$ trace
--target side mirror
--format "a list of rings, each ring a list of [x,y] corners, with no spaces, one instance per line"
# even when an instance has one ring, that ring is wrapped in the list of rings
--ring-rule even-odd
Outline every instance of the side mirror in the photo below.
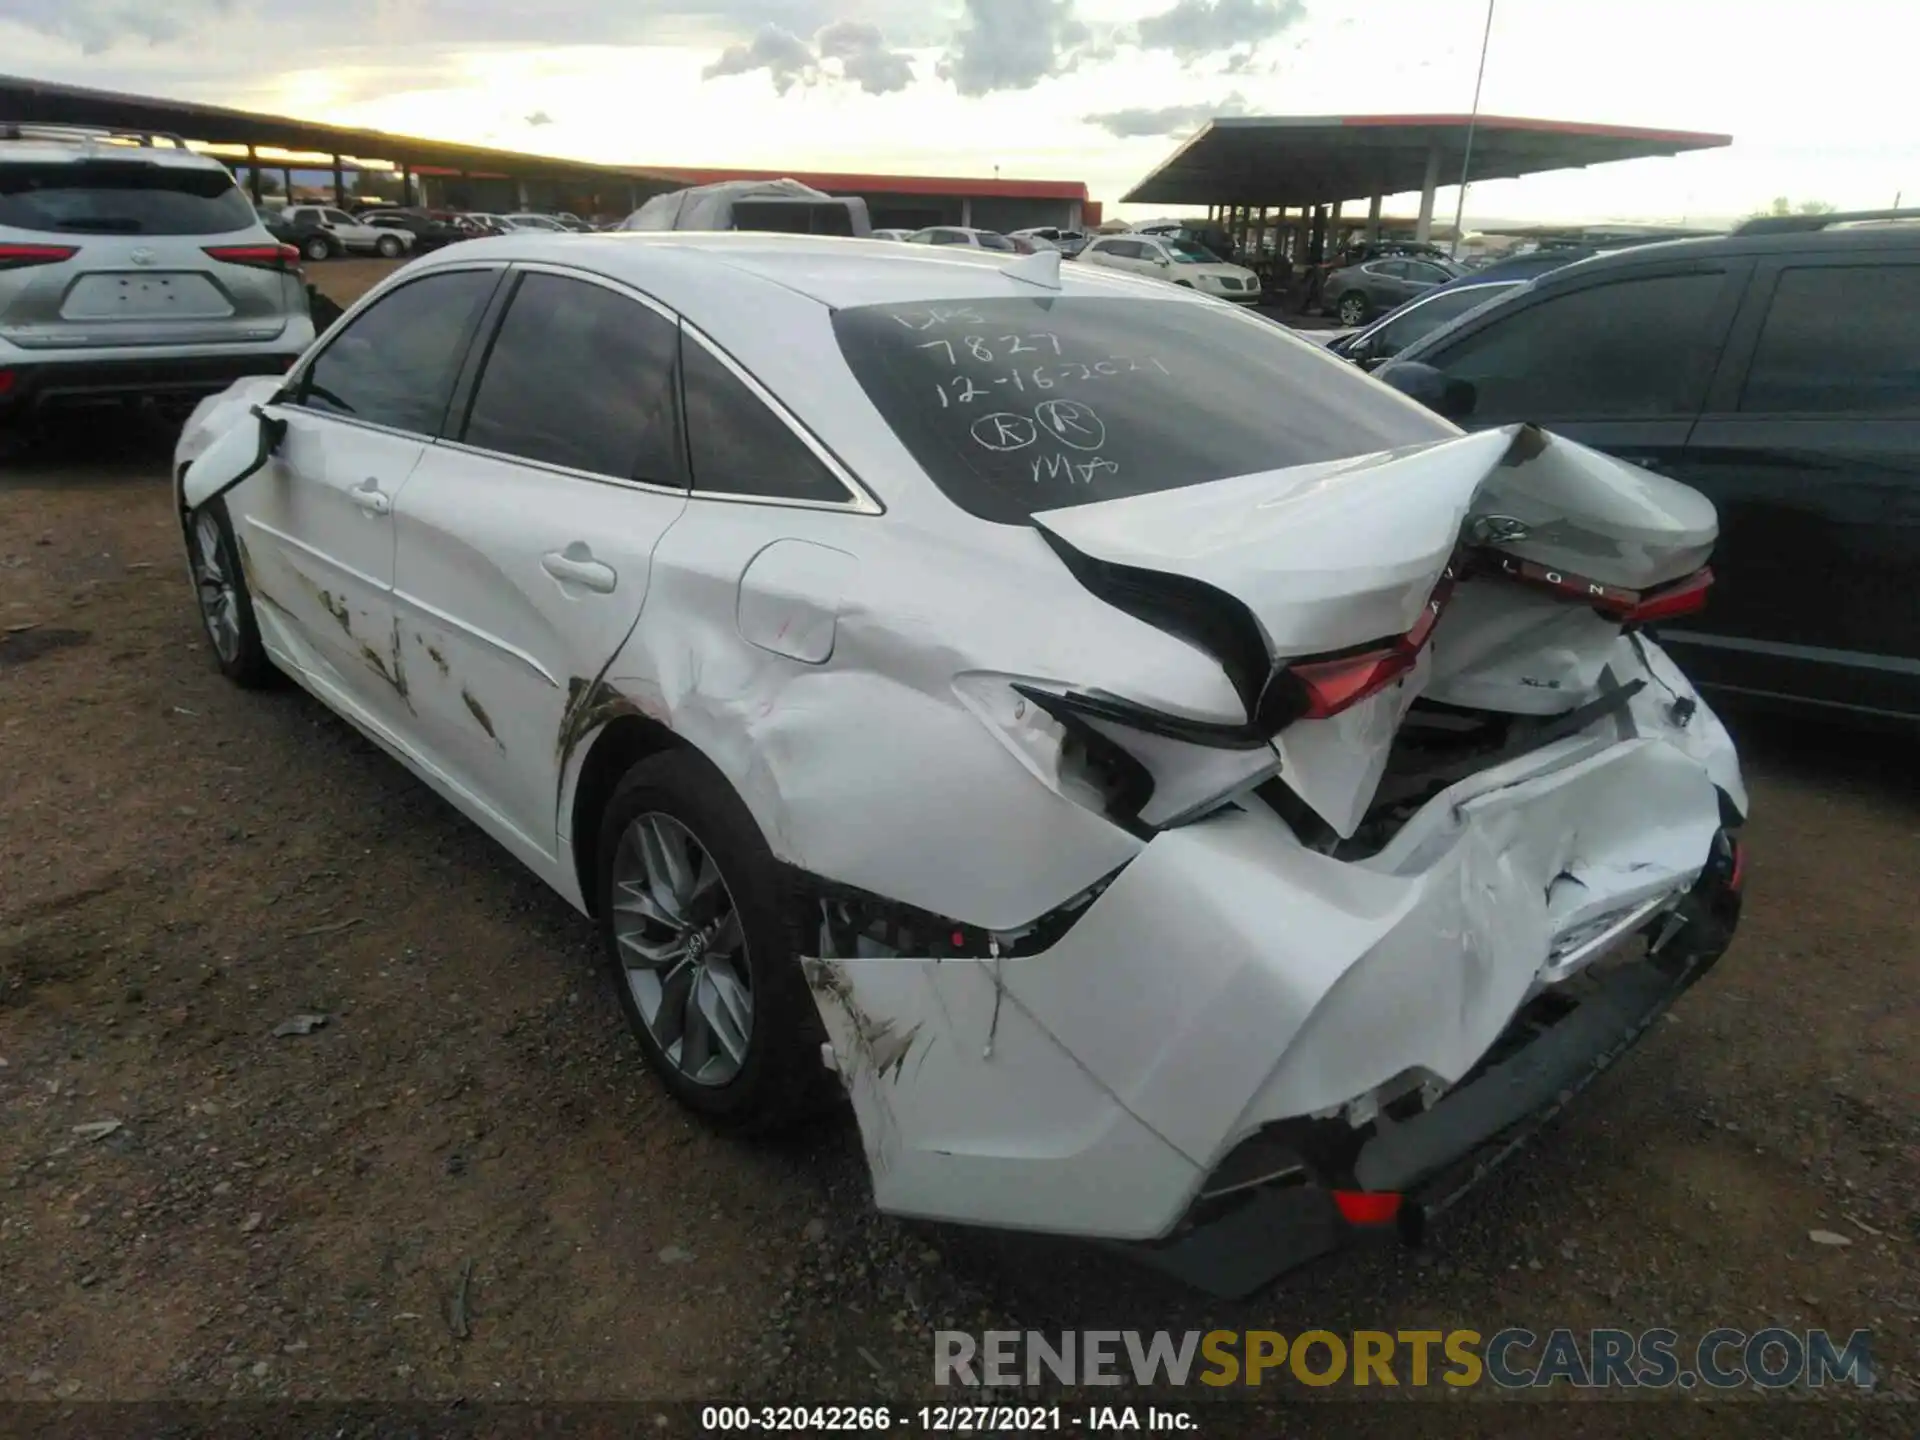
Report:
[[[210,445],[188,468],[182,483],[182,500],[188,511],[197,511],[210,501],[229,492],[266,465],[283,440],[288,429],[286,420],[269,415],[257,404],[250,410],[255,424],[238,423]]]
[[[1375,372],[1376,378],[1447,419],[1460,423],[1470,417],[1477,406],[1477,393],[1472,383],[1450,377],[1435,367],[1416,361],[1388,361]]]

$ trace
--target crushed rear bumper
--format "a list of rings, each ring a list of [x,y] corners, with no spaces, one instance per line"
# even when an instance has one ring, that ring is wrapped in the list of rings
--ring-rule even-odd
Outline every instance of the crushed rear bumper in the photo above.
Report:
[[[1353,1131],[1341,1120],[1300,1121],[1277,1125],[1242,1148],[1255,1163],[1238,1165],[1239,1174],[1268,1176],[1267,1181],[1233,1188],[1207,1187],[1186,1221],[1163,1241],[1116,1247],[1198,1288],[1229,1299],[1251,1294],[1289,1270],[1373,1233],[1418,1242],[1433,1220],[1467,1196],[1638,1042],[1668,1008],[1719,961],[1731,940],[1739,914],[1738,852],[1730,841],[1682,903],[1645,927],[1649,953],[1591,975],[1584,994],[1544,1021],[1537,1005],[1524,1008],[1478,1068],[1429,1108],[1399,1120],[1385,1119]],[[1214,1172],[1220,1182],[1233,1187],[1236,1155]]]

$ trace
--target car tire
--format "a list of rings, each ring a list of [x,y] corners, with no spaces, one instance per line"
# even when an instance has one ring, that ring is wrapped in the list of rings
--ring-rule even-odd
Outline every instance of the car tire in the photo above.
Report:
[[[245,572],[224,503],[214,498],[185,520],[185,538],[203,629],[221,674],[242,688],[257,689],[271,685],[277,673],[262,643]]]
[[[1336,316],[1343,326],[1356,326],[1365,325],[1371,316],[1371,305],[1366,295],[1362,292],[1355,290],[1342,295],[1336,306]]]
[[[324,235],[312,235],[302,242],[301,249],[302,253],[307,260],[316,262],[330,259],[334,253],[333,243]]]
[[[802,973],[797,908],[785,870],[772,854],[750,812],[723,776],[698,753],[679,749],[641,760],[620,780],[601,819],[595,897],[603,949],[621,1005],[646,1061],[677,1100],[721,1129],[756,1134],[791,1124],[818,1110],[833,1090],[820,1051],[826,1036]]]
[[[391,259],[400,255],[404,248],[403,244],[397,237],[389,236],[382,236],[376,242],[375,249],[381,257]]]

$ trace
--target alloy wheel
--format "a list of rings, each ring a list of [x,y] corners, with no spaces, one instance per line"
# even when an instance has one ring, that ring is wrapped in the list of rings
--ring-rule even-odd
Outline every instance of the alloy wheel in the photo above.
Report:
[[[203,618],[209,637],[223,663],[233,664],[238,656],[241,642],[237,592],[223,554],[222,537],[218,523],[212,514],[203,512],[196,520],[194,530],[194,570]]]
[[[687,827],[671,816],[652,810],[635,817],[621,837],[612,868],[612,929],[625,979],[637,1011],[664,1058],[691,1081],[718,1087],[736,1079],[745,1063],[752,1034],[754,1005],[741,918],[728,884],[712,856]]]
[[[1346,297],[1340,303],[1338,309],[1338,318],[1342,324],[1352,326],[1363,324],[1366,318],[1365,302],[1356,297]]]

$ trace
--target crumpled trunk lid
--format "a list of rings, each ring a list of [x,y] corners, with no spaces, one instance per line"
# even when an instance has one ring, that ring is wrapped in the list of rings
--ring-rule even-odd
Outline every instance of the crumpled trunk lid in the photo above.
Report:
[[[1410,449],[1302,466],[1035,514],[1035,525],[1093,559],[1199,581],[1240,601],[1259,624],[1273,656],[1321,654],[1411,630],[1462,538],[1498,553],[1636,592],[1683,577],[1703,565],[1718,533],[1713,504],[1691,488],[1529,425],[1514,425]]]
[[[1377,788],[1407,707],[1430,686],[1436,697],[1521,714],[1561,714],[1591,700],[1620,621],[1594,612],[1700,572],[1718,535],[1712,502],[1685,486],[1526,424],[1420,446],[1036,514],[1032,517],[1076,575],[1110,602],[1215,654],[1247,706],[1249,743],[1268,746],[1287,785],[1343,838],[1352,835]],[[1397,644],[1406,663],[1337,713],[1272,707],[1273,683]],[[1488,580],[1459,584],[1463,557],[1479,570],[1530,580],[1534,588]],[[1150,765],[1163,786],[1181,766]],[[1205,811],[1189,792],[1183,814]],[[1262,769],[1251,755],[1241,769],[1250,777]],[[1447,595],[1452,607],[1434,624]]]

